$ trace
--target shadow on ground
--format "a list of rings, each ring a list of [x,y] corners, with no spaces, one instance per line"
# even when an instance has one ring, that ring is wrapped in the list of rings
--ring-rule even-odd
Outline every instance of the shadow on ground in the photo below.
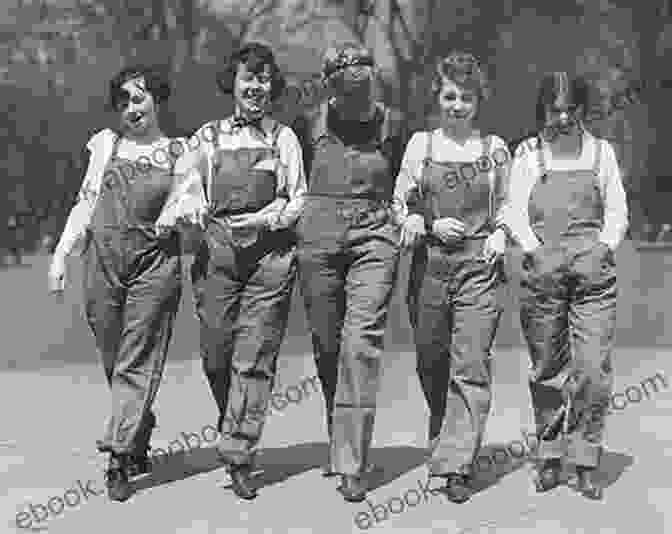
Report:
[[[328,462],[328,445],[323,442],[310,442],[287,447],[262,449],[257,458],[256,467],[263,472],[254,478],[253,485],[258,489],[280,483],[311,470],[319,469]],[[168,484],[200,474],[224,468],[215,448],[202,448],[186,452],[179,452],[158,459],[154,462],[152,476],[136,481],[135,486],[138,491]],[[371,462],[375,465],[375,469],[367,475],[368,486],[372,491],[389,483],[422,464],[425,457],[424,449],[406,446],[390,446],[371,450]]]

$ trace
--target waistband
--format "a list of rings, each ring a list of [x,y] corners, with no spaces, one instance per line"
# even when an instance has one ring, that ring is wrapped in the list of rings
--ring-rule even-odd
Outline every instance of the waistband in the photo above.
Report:
[[[431,234],[427,234],[425,242],[427,246],[439,250],[445,254],[465,256],[463,255],[471,256],[469,255],[477,256],[482,253],[484,244],[488,236],[478,237],[469,237],[460,239],[448,244],[443,242],[437,237]]]
[[[304,195],[305,200],[345,201],[352,202],[358,202],[374,204],[391,204],[392,200],[391,198],[381,198],[351,195],[329,194],[318,194],[309,192]]]

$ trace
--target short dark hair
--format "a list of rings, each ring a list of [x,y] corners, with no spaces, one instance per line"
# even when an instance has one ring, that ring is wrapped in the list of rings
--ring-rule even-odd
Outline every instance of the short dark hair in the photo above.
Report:
[[[275,101],[282,96],[286,86],[286,82],[277,64],[272,50],[266,45],[256,42],[250,42],[239,49],[230,56],[224,69],[217,76],[217,84],[220,90],[225,94],[233,94],[235,78],[240,64],[244,64],[253,72],[260,72],[267,64],[271,69],[271,100]]]
[[[111,109],[115,111],[119,111],[118,107],[123,96],[121,87],[128,81],[139,78],[143,78],[148,92],[152,95],[154,102],[158,104],[163,102],[169,98],[171,94],[171,86],[164,68],[156,66],[138,65],[134,65],[123,69],[109,81],[109,99],[108,104]]]
[[[546,114],[547,108],[553,104],[558,97],[563,98],[568,106],[575,110],[582,107],[582,117],[578,117],[583,119],[595,103],[599,102],[599,92],[595,83],[591,82],[588,77],[583,75],[575,77],[567,84],[564,95],[560,95],[557,81],[561,73],[553,73],[545,76],[542,80],[539,88],[536,106],[536,119],[538,128],[541,129],[545,126]]]

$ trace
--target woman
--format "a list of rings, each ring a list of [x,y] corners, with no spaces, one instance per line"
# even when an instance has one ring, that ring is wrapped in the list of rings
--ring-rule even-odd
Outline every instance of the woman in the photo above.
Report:
[[[326,402],[327,426],[331,444],[330,465],[325,474],[341,474],[343,482],[339,489],[347,501],[359,502],[365,498],[366,490],[362,476],[365,470],[371,443],[388,306],[395,284],[399,255],[399,231],[392,217],[391,203],[401,144],[398,134],[400,118],[375,100],[376,71],[371,54],[359,44],[346,44],[326,51],[322,77],[331,97],[323,105],[313,126],[309,188],[303,215],[298,225],[300,281],[315,352],[316,364]]]
[[[418,245],[414,251],[409,282],[409,307],[418,357],[417,370],[430,411],[429,437],[430,453],[428,464],[430,476],[445,478],[444,494],[454,502],[465,502],[471,495],[473,466],[480,449],[491,402],[491,349],[501,312],[496,292],[502,281],[502,257],[506,244],[506,233],[495,222],[504,201],[509,158],[507,144],[496,135],[485,136],[473,126],[482,104],[488,95],[486,76],[475,56],[461,52],[454,52],[438,63],[433,83],[433,93],[440,109],[441,124],[437,130],[415,133],[407,145],[395,195],[403,228],[403,245]]]
[[[77,245],[83,245],[84,267],[84,290],[86,317],[101,355],[112,398],[112,413],[103,439],[98,442],[99,451],[111,453],[107,474],[107,486],[110,499],[124,502],[134,491],[128,476],[149,470],[148,449],[155,418],[151,409],[162,375],[181,292],[180,241],[177,232],[168,232],[159,237],[156,226],[160,219],[168,226],[175,222],[174,204],[169,199],[180,183],[174,172],[175,160],[170,140],[161,131],[157,118],[159,107],[170,96],[170,85],[162,74],[147,66],[135,66],[123,70],[110,81],[110,105],[119,114],[120,131],[105,129],[95,134],[87,144],[91,157],[77,202],[69,214],[65,228],[53,255],[49,276],[51,291],[59,293],[65,289],[66,259]]]
[[[556,72],[542,79],[537,104],[537,120],[541,135],[525,144],[535,149],[522,152],[512,164],[510,229],[523,250],[521,313],[521,323],[531,356],[530,388],[540,442],[535,480],[537,491],[546,491],[557,486],[562,458],[577,468],[579,491],[590,499],[602,498],[602,490],[592,476],[599,465],[606,413],[613,383],[611,356],[616,317],[616,275],[614,251],[625,235],[628,222],[626,198],[614,150],[609,142],[592,136],[584,127],[582,122],[595,100],[596,91],[581,76],[570,82],[566,73]]]
[[[281,96],[285,83],[271,50],[262,44],[249,43],[234,53],[217,83],[222,92],[234,96],[235,114],[223,120],[206,123],[187,145],[195,148],[184,161],[193,166],[190,179],[203,184],[201,191],[206,208],[203,220],[204,238],[191,269],[199,321],[203,367],[219,410],[218,430],[223,433],[217,449],[231,475],[234,492],[242,499],[252,499],[257,495],[249,480],[257,444],[260,440],[275,376],[277,357],[285,334],[296,267],[292,226],[299,215],[306,186],[300,145],[293,131],[268,116],[271,104]]]

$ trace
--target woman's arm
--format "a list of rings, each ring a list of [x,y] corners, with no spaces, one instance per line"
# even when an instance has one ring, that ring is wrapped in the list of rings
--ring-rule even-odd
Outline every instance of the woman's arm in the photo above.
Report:
[[[53,255],[65,257],[71,254],[75,248],[81,246],[92,216],[100,190],[102,182],[104,167],[110,154],[115,135],[111,130],[105,129],[93,135],[86,146],[91,154],[85,175],[75,203],[68,216],[65,226]]]
[[[532,189],[538,178],[538,168],[534,163],[536,151],[528,149],[530,145],[524,142],[518,148],[511,164],[509,175],[508,197],[509,201],[502,206],[498,222],[502,222],[508,229],[513,239],[520,245],[524,252],[529,252],[535,249],[540,244],[529,223],[528,203]]]
[[[628,210],[626,196],[619,167],[613,147],[608,141],[596,139],[596,142],[602,143],[602,163],[600,171],[600,181],[602,185],[602,192],[604,207],[604,223],[599,240],[607,245],[611,250],[615,250],[624,238],[628,227]]]
[[[193,224],[202,224],[202,217],[207,207],[206,195],[204,188],[204,177],[208,176],[207,154],[202,145],[202,137],[200,129],[188,142],[184,139],[174,140],[182,145],[182,153],[175,163],[173,188],[156,223],[156,227],[161,231],[172,228],[180,222],[187,222]]]
[[[299,218],[304,204],[307,188],[302,150],[298,138],[292,129],[286,126],[281,126],[282,130],[278,137],[278,146],[280,154],[280,165],[278,171],[278,196],[276,200],[262,210],[267,219],[269,228],[275,230],[291,227]]]
[[[426,133],[422,132],[417,132],[413,134],[406,147],[401,164],[399,173],[396,179],[393,201],[393,209],[395,220],[401,226],[410,215],[421,215],[424,219],[424,211],[421,200],[422,200],[421,189],[418,178],[420,174],[424,149],[426,142]]]

